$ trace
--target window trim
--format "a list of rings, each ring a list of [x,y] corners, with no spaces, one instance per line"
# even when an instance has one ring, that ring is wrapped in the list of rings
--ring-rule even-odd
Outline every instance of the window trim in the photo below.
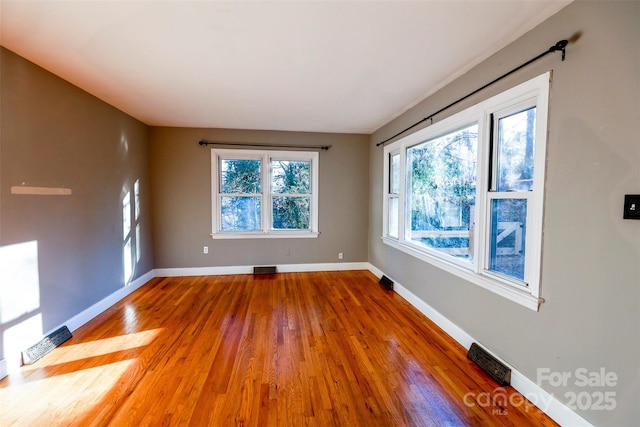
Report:
[[[267,238],[317,238],[319,234],[318,227],[318,188],[319,152],[259,150],[211,148],[211,191],[212,227],[211,238],[216,239],[244,239]],[[261,160],[261,166],[261,230],[243,231],[221,231],[222,222],[221,201],[219,168],[221,159]],[[310,176],[311,184],[309,229],[283,230],[271,228],[272,222],[272,200],[273,194],[271,188],[271,159],[278,160],[295,160],[311,162],[311,171]]]
[[[541,280],[544,198],[548,112],[551,72],[546,72],[436,123],[385,146],[384,155],[383,192],[383,242],[388,245],[473,283],[537,312],[541,301]],[[407,149],[473,123],[478,123],[476,199],[474,214],[474,259],[469,262],[413,242],[408,237],[405,225],[409,224],[407,216],[411,214],[407,205]],[[528,107],[536,106],[534,166],[532,191],[500,193],[489,191],[492,126],[492,116],[501,117],[509,112],[520,111]],[[525,255],[525,281],[520,281],[488,270],[491,200],[497,198],[521,198],[527,200]],[[393,153],[400,153],[400,187],[398,220],[399,224],[398,237],[389,235],[390,159]]]
[[[400,173],[402,170],[399,164],[398,183],[398,192],[396,193],[391,191],[391,159],[397,155],[399,158],[399,163],[404,161],[399,148],[397,149],[385,152],[386,160],[389,166],[385,170],[386,177],[385,184],[385,194],[386,194],[383,212],[384,221],[383,224],[383,235],[398,239],[400,230],[403,229],[404,219],[404,215],[401,215],[401,208],[404,198],[404,191],[400,190],[404,187],[405,179],[402,173]],[[398,224],[395,232],[395,236],[391,234],[389,226],[389,199],[396,199],[398,208],[397,217]]]

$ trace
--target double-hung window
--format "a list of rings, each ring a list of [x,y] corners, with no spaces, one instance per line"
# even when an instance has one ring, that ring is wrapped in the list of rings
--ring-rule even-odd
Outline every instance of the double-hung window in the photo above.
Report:
[[[212,237],[217,238],[303,237],[318,237],[318,152],[237,150],[227,149],[212,149]]]
[[[384,217],[383,238],[384,242],[530,308],[537,310],[540,302],[540,283],[547,118],[550,73],[546,73],[386,146],[385,150]]]

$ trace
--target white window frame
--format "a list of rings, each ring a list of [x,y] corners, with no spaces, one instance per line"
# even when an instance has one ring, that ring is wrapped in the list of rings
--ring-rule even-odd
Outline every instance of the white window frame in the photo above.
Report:
[[[396,193],[391,192],[391,169],[390,164],[392,157],[399,156],[401,163],[402,161],[402,157],[398,148],[397,150],[387,151],[384,155],[388,157],[385,161],[390,165],[385,169],[386,177],[385,186],[386,201],[384,211],[384,235],[393,238],[398,238],[401,229],[402,229],[401,225],[403,222],[403,217],[401,207],[401,200],[403,200],[404,192],[400,190]],[[396,199],[398,207],[397,220],[398,221],[397,228],[393,234],[389,228],[389,205],[390,199]],[[400,169],[398,181],[398,189],[403,188],[404,184],[404,177],[402,173],[402,169]]]
[[[490,98],[454,115],[385,146],[384,161],[383,233],[382,238],[384,243],[460,277],[537,312],[541,301],[541,273],[544,193],[549,93],[551,74],[550,71]],[[408,237],[410,230],[405,229],[411,211],[407,204],[407,149],[474,123],[478,123],[477,172],[473,241],[473,260],[469,262],[413,242]],[[536,107],[533,189],[527,192],[497,193],[489,191],[491,120],[492,115],[501,117],[510,112],[520,111],[532,106]],[[525,255],[525,273],[522,281],[489,271],[490,201],[494,198],[510,198],[527,199]],[[389,195],[390,154],[400,152],[400,195]],[[388,226],[389,216],[388,209],[390,197],[399,197],[399,226],[398,237],[391,237]]]
[[[315,238],[319,236],[318,225],[318,182],[319,152],[259,150],[229,149],[219,149],[213,148],[211,152],[212,231],[211,236],[215,239],[241,239],[264,238]],[[244,159],[261,161],[261,230],[247,231],[221,231],[222,221],[220,183],[220,161],[224,159]],[[311,184],[309,229],[301,230],[281,230],[271,228],[272,220],[271,163],[272,159],[276,160],[311,161],[311,171],[310,176]]]

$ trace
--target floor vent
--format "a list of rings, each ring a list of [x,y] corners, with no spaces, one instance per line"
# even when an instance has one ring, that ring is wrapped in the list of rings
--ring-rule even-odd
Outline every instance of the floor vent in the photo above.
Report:
[[[384,275],[380,278],[379,283],[379,284],[383,286],[386,290],[393,290],[393,287],[394,283],[391,279]]]
[[[254,267],[253,270],[253,274],[256,275],[265,275],[276,274],[277,270],[275,266],[260,266],[258,267]]]
[[[478,345],[473,342],[466,356],[475,363],[486,373],[498,383],[499,385],[504,386],[510,385],[511,373],[511,369],[507,367]]]
[[[38,343],[22,352],[22,362],[24,365],[28,365],[32,364],[72,337],[72,335],[67,326],[64,326],[49,334]]]

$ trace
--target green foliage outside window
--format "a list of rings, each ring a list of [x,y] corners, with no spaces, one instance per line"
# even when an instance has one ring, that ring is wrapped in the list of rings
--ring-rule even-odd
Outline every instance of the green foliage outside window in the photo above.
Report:
[[[272,178],[272,193],[278,194],[273,196],[272,200],[273,216],[272,214],[273,229],[310,229],[310,205],[311,183],[310,177],[311,169],[311,161],[272,160],[271,164]]]

